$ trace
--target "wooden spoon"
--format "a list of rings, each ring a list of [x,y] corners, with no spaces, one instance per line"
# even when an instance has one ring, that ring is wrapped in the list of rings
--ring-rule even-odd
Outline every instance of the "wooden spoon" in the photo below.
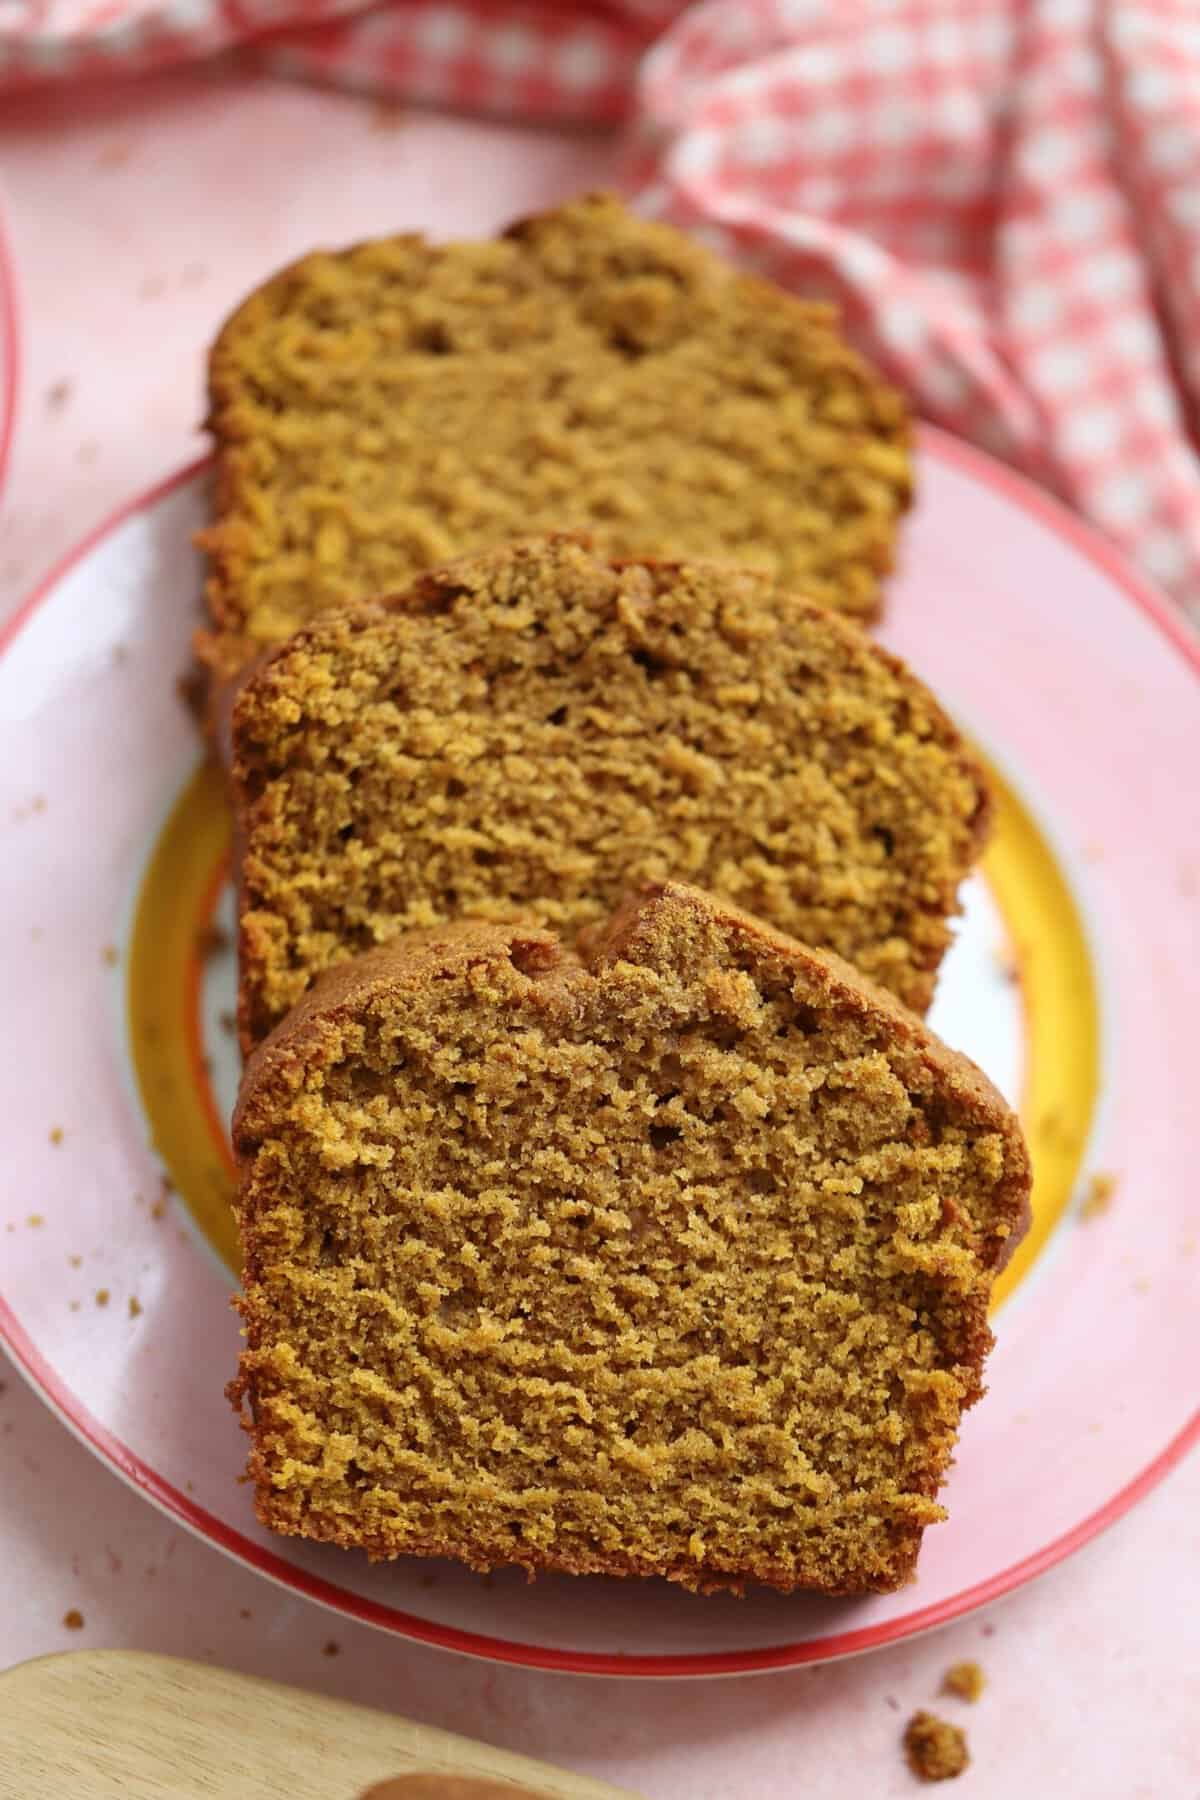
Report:
[[[0,1673],[0,1800],[198,1800],[211,1795],[226,1800],[633,1800],[609,1785],[389,1714],[186,1660],[131,1651],[86,1651],[47,1656]]]

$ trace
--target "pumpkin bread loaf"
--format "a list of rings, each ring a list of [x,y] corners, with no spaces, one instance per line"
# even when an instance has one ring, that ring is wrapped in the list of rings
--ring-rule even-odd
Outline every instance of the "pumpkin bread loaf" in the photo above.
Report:
[[[903,400],[845,344],[832,311],[737,272],[681,233],[634,217],[613,197],[590,196],[513,227],[496,241],[434,245],[412,234],[304,258],[252,294],[225,325],[210,355],[210,428],[216,444],[215,522],[201,538],[210,556],[210,629],[199,637],[200,656],[224,679],[320,611],[393,591],[430,566],[526,532],[586,525],[607,552],[713,556],[754,563],[823,603],[871,616],[912,482]]]
[[[937,1499],[964,1408],[980,1395],[991,1281],[1025,1223],[1030,1169],[1017,1121],[981,1073],[854,970],[689,887],[671,883],[646,888],[596,934],[586,963],[542,927],[462,922],[405,937],[328,973],[248,1063],[236,1117],[246,1345],[231,1395],[244,1409],[259,1517],[270,1528],[390,1556],[414,1554],[568,1572],[662,1576],[698,1590],[756,1582],[842,1594],[892,1590],[911,1577],[924,1528],[944,1515]]]
[[[959,885],[981,848],[988,810],[984,778],[928,690],[852,623],[772,588],[763,577],[719,565],[613,564],[575,539],[560,537],[492,550],[423,577],[408,594],[379,606],[326,616],[289,641],[243,688],[233,714],[233,780],[241,850],[241,1023],[245,1048],[260,1040],[326,966],[407,930],[462,915],[507,919],[528,913],[568,935],[604,916],[629,887],[676,875],[718,892],[806,942],[836,949],[920,1011],[929,1004]]]

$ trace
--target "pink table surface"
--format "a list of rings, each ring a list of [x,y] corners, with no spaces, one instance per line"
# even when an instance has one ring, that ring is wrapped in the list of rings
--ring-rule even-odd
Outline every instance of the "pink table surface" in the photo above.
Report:
[[[1103,1800],[1200,1800],[1200,1457],[1190,1456],[1140,1508],[1072,1560],[1001,1604],[931,1636],[848,1663],[752,1678],[650,1685],[495,1668],[385,1638],[283,1594],[162,1518],[77,1445],[14,1374],[0,1365],[0,1510],[5,1590],[0,1622],[0,1662],[81,1646],[127,1646],[187,1655],[377,1705],[607,1778],[655,1800],[739,1800],[743,1796],[900,1796],[918,1791],[900,1756],[901,1727],[913,1709],[930,1705],[967,1726],[974,1762],[958,1791],[979,1800],[1067,1793]],[[62,552],[126,498],[201,450],[202,349],[229,307],[263,273],[310,246],[416,224],[435,231],[448,210],[459,228],[489,229],[504,217],[604,180],[611,154],[605,143],[383,111],[369,102],[261,81],[226,67],[64,106],[10,105],[0,116],[0,198],[20,288],[24,371],[14,450],[0,510],[0,623]],[[983,1663],[989,1687],[976,1707],[936,1697],[943,1668],[967,1656]],[[78,1632],[61,1624],[71,1607],[85,1616]]]

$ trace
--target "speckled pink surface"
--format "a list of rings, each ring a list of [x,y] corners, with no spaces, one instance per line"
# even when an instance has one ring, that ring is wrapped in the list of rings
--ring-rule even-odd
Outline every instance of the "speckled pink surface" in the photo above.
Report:
[[[126,1645],[200,1657],[390,1708],[614,1780],[654,1800],[915,1793],[898,1748],[904,1718],[930,1703],[967,1725],[974,1762],[959,1792],[980,1797],[1086,1794],[1094,1800],[1200,1800],[1200,1462],[1194,1454],[1134,1513],[1079,1556],[1004,1604],[933,1636],[847,1664],[751,1679],[650,1686],[495,1669],[386,1639],[283,1595],[160,1517],[74,1443],[14,1374],[5,1374],[0,1400],[0,1514],[6,1577],[0,1648],[5,1663],[64,1647]],[[460,227],[488,228],[505,216],[604,179],[608,152],[596,139],[564,140],[426,117],[383,117],[369,104],[226,74],[174,78],[41,117],[11,109],[0,125],[0,199],[20,283],[24,376],[14,451],[0,514],[0,620],[63,552],[118,503],[202,449],[202,349],[226,310],[266,270],[318,241],[338,242],[403,224],[435,228],[448,205]],[[989,1687],[977,1707],[936,1699],[942,1669],[963,1656],[982,1661]],[[61,1626],[67,1608],[84,1614],[82,1631]]]

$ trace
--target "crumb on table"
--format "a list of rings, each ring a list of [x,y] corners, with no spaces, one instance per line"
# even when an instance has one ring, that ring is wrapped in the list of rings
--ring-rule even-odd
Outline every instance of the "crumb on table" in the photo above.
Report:
[[[52,1145],[56,1147],[61,1146],[64,1140],[64,1130],[59,1126],[53,1126],[49,1132],[49,1140]]]
[[[970,1764],[965,1735],[961,1729],[922,1709],[915,1713],[909,1721],[904,1734],[904,1745],[909,1767],[918,1778],[929,1782],[955,1778]]]
[[[139,1299],[135,1296],[130,1296],[128,1304],[128,1309],[130,1318],[136,1318],[142,1314],[143,1308]]]
[[[323,1644],[322,1653],[325,1657],[336,1657],[340,1652],[340,1646],[337,1641],[332,1639]]]
[[[979,1664],[972,1660],[964,1660],[950,1665],[943,1674],[942,1691],[956,1696],[973,1703],[979,1699],[986,1685],[985,1676]]]
[[[65,1613],[62,1620],[63,1626],[69,1630],[79,1630],[83,1628],[85,1622],[84,1617],[78,1609],[72,1608]]]
[[[1091,1176],[1078,1212],[1079,1219],[1085,1222],[1101,1215],[1108,1210],[1117,1186],[1116,1176],[1107,1172],[1098,1172]]]
[[[106,1307],[110,1299],[110,1291],[106,1288],[99,1288],[95,1294],[95,1304],[99,1307]]]

